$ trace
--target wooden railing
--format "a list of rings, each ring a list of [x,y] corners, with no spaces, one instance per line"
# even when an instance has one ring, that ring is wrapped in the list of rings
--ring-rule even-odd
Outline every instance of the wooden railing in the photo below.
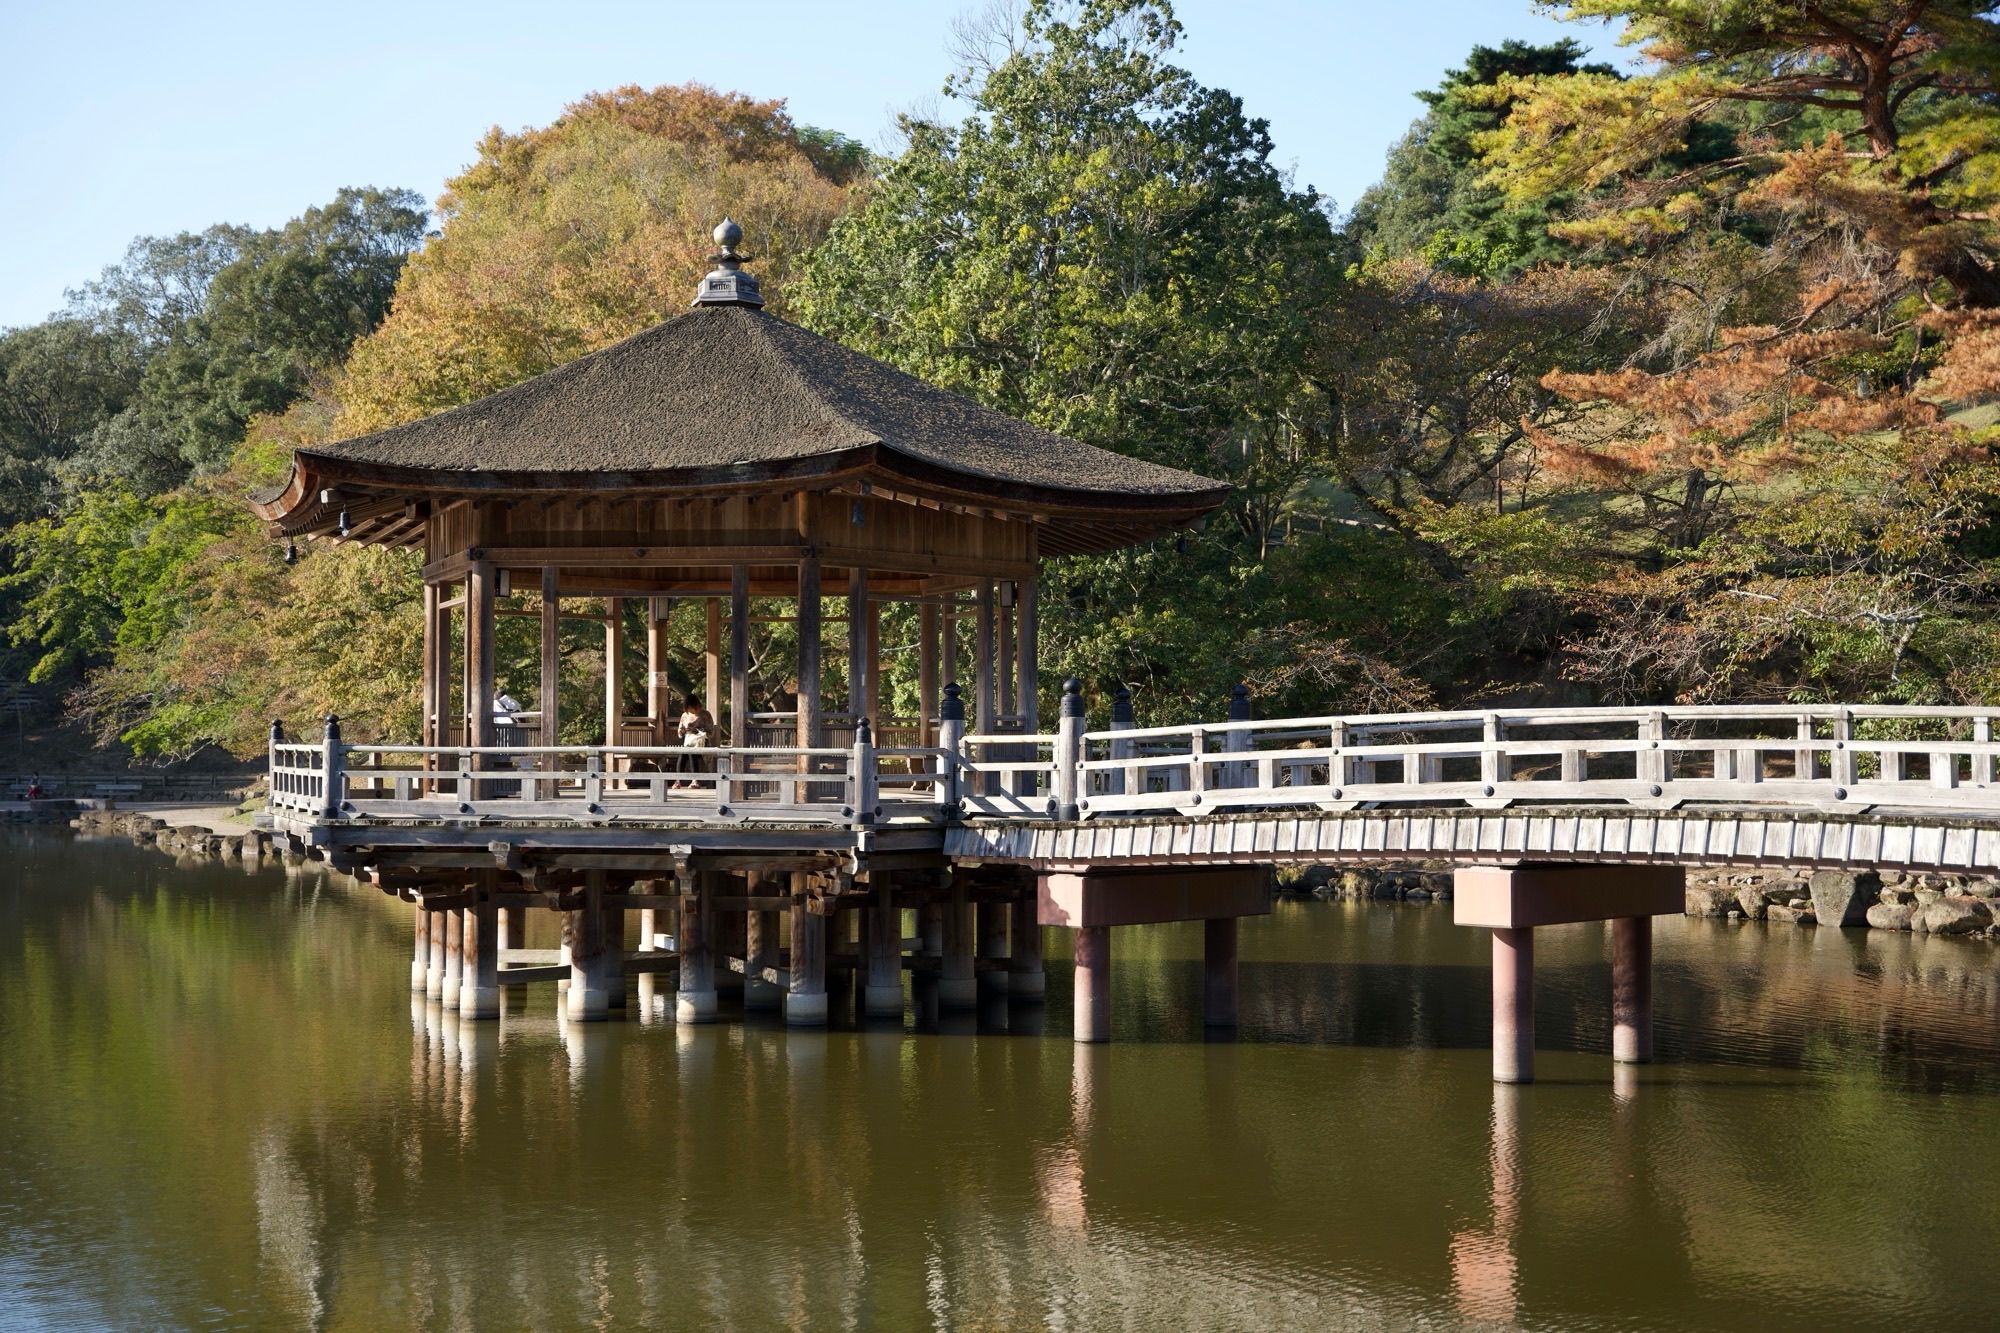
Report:
[[[395,818],[860,824],[900,820],[1096,818],[1165,813],[1186,817],[1241,810],[1344,810],[1377,805],[1429,805],[1497,809],[1525,805],[1784,805],[1830,809],[1917,808],[2000,819],[2000,709],[1831,706],[1543,709],[1393,714],[1084,731],[1080,693],[1069,688],[1056,734],[967,733],[954,693],[938,726],[938,746],[877,746],[866,724],[855,726],[852,744],[820,747],[765,745],[689,749],[649,746],[410,746],[344,742],[331,718],[324,739],[300,744],[274,732],[270,750],[271,806],[289,818],[312,821]]]

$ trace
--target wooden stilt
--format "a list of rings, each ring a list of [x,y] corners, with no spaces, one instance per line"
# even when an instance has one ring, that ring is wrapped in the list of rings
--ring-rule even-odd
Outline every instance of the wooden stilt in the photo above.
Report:
[[[1008,946],[1009,903],[994,901],[982,901],[976,905],[976,950],[978,959],[988,965],[979,967],[976,973],[977,993],[983,997],[1004,995],[1009,991]]]
[[[823,1026],[829,1017],[825,983],[825,941],[826,917],[813,912],[805,875],[794,875],[792,885],[790,983],[785,1002],[786,1023],[795,1026]]]
[[[681,961],[676,1003],[676,1021],[685,1024],[713,1023],[717,1012],[717,995],[714,978],[714,962],[710,941],[713,907],[707,876],[683,869],[677,877],[680,900],[678,919],[678,939]]]
[[[1073,1037],[1079,1043],[1107,1042],[1111,1037],[1110,1014],[1111,926],[1091,926],[1076,929],[1074,944],[1075,978],[1074,986]]]
[[[474,902],[461,910],[465,960],[460,992],[459,1012],[462,1017],[472,1019],[498,1018],[500,1011],[500,994],[498,974],[498,910],[491,888],[481,887],[475,891]]]
[[[411,968],[411,991],[421,994],[426,991],[430,957],[430,914],[419,902],[413,913],[413,952]]]
[[[447,1011],[456,1009],[459,1003],[459,995],[463,974],[463,918],[461,910],[451,909],[442,913],[445,927],[444,967],[440,1001]]]
[[[964,884],[953,875],[949,898],[943,905],[942,956],[938,995],[940,1008],[950,1011],[971,1009],[976,1005],[977,989],[975,978],[975,934],[972,905],[968,902]]]
[[[894,888],[886,879],[875,887],[865,916],[865,980],[862,993],[864,1013],[870,1017],[901,1017],[903,1009],[902,958],[902,912],[896,905]]]
[[[573,1021],[600,1021],[608,1017],[613,977],[622,989],[622,960],[611,950],[607,927],[607,910],[604,903],[606,876],[602,870],[586,870],[581,906],[570,913],[570,983],[567,995],[567,1016]]]
[[[540,721],[539,745],[554,746],[560,743],[560,595],[559,572],[555,566],[545,566],[541,572],[541,614],[539,700]],[[559,756],[542,755],[538,767],[545,771],[557,771]],[[522,947],[517,941],[512,947]]]
[[[1039,1003],[1045,997],[1045,985],[1043,928],[1040,923],[1035,888],[1031,882],[1024,894],[1010,905],[1010,951],[1009,998],[1018,1003]]]
[[[444,911],[424,909],[424,913],[428,920],[429,959],[426,971],[425,991],[428,998],[442,1000],[443,980],[446,970],[447,932]]]

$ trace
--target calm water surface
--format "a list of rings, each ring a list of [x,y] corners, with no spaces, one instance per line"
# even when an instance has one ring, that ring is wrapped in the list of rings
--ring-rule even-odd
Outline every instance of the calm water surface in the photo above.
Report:
[[[409,908],[326,874],[176,865],[124,843],[9,832],[0,843],[0,1327],[947,1328],[1991,1328],[2000,1302],[2000,951],[1983,942],[1666,919],[1657,928],[1658,1065],[1615,1081],[1608,1059],[1608,944],[1599,926],[1544,930],[1538,947],[1540,1084],[1508,1090],[1489,1083],[1484,935],[1452,927],[1448,908],[1285,903],[1243,931],[1243,1032],[1233,1045],[1199,1040],[1199,927],[1121,931],[1114,978],[1116,1045],[1071,1046],[1067,965],[1053,957],[1046,1013],[935,1031],[876,1029],[793,1034],[766,1022],[677,1030],[632,996],[633,1022],[559,1025],[554,985],[514,992],[502,1021],[465,1025],[408,995]]]

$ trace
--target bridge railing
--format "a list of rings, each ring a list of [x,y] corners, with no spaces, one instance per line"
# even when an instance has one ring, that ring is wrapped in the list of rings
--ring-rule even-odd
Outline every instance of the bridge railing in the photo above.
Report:
[[[1226,809],[1312,806],[1338,811],[1374,804],[1452,804],[1491,809],[1526,803],[1611,803],[1662,807],[1690,802],[1806,805],[1849,809],[1881,805],[2000,813],[2000,745],[1993,740],[1996,710],[1967,708],[1717,707],[1547,709],[1395,714],[1229,722],[1085,732],[1078,753],[1080,813],[1085,817],[1167,811],[1188,815]]]

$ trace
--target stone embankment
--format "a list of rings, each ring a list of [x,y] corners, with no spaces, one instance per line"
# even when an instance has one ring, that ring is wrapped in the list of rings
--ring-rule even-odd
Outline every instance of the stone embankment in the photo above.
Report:
[[[1808,925],[1827,924],[2000,939],[2000,880],[1961,876],[1834,870],[1814,872],[1697,870],[1689,871],[1685,908],[1687,915]],[[1448,868],[1380,868],[1304,866],[1279,868],[1277,882],[1280,892],[1334,899],[1425,903],[1450,901],[1453,876]]]
[[[128,837],[137,844],[149,845],[178,858],[257,862],[269,857],[294,858],[271,833],[251,828],[221,830],[204,821],[177,822],[145,813],[110,810],[88,810],[70,820],[70,826],[85,834]]]

